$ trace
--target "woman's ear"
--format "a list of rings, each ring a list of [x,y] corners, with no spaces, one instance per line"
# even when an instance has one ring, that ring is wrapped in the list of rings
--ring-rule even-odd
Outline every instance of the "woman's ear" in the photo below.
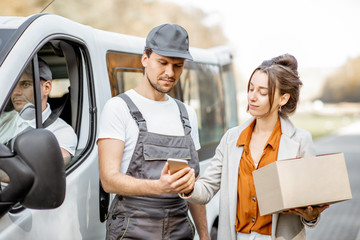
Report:
[[[290,94],[288,93],[286,93],[281,96],[279,105],[282,106],[286,105],[286,104],[288,101],[290,97]]]

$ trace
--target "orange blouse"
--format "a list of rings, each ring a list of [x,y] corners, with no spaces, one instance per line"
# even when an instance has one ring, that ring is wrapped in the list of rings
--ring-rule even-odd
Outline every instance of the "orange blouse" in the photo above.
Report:
[[[282,134],[281,129],[280,118],[277,122],[270,137],[269,138],[264,148],[262,155],[256,168],[250,152],[249,144],[256,121],[256,118],[240,135],[237,142],[237,146],[244,146],[243,154],[240,161],[238,175],[237,219],[235,227],[236,231],[243,233],[249,233],[254,231],[260,234],[271,235],[272,215],[260,216],[258,205],[252,173],[256,169],[267,165],[277,160],[278,151],[280,139]]]

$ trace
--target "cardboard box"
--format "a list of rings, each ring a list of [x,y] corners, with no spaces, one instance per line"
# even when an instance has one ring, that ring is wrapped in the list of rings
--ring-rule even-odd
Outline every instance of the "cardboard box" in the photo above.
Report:
[[[253,175],[258,202],[261,217],[262,216],[298,207],[304,207],[310,205],[316,205],[329,204],[341,201],[348,200],[352,198],[348,175],[343,153],[338,153],[295,159],[283,160],[277,161],[254,171]]]

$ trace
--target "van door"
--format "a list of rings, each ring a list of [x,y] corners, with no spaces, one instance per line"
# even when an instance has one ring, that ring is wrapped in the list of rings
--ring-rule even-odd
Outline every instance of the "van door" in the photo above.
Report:
[[[66,196],[61,206],[50,210],[39,210],[28,208],[19,202],[12,206],[0,219],[0,239],[103,239],[105,235],[105,225],[99,221],[99,197],[98,193],[99,183],[97,157],[97,152],[94,148],[96,131],[96,110],[89,50],[85,47],[85,43],[76,38],[66,35],[55,34],[33,45],[33,55],[25,56],[28,60],[24,66],[14,66],[14,70],[19,71],[18,77],[8,82],[13,85],[8,93],[5,102],[1,103],[0,122],[0,134],[3,146],[8,146],[12,152],[11,140],[25,129],[20,128],[18,122],[13,122],[14,117],[21,122],[34,121],[36,124],[27,124],[32,128],[41,129],[46,122],[39,103],[35,103],[35,111],[31,111],[23,116],[19,114],[22,109],[14,109],[14,100],[20,102],[13,97],[20,83],[24,89],[34,84],[32,94],[33,98],[41,101],[43,95],[40,89],[44,81],[35,78],[37,70],[30,74],[32,80],[22,84],[22,77],[26,71],[28,65],[34,64],[37,59],[42,59],[49,65],[52,73],[51,90],[47,103],[52,113],[56,112],[56,119],[61,118],[60,125],[57,121],[49,124],[58,124],[54,127],[45,126],[50,132],[66,125],[70,127],[75,135],[76,141],[70,140],[66,134],[57,138],[59,145],[49,145],[45,143],[34,148],[32,152],[39,152],[49,148],[66,149],[71,155],[63,158],[62,170],[66,175]],[[11,182],[18,179],[11,179],[1,182],[4,192]],[[28,104],[34,103],[30,96],[25,98]],[[7,178],[6,169],[1,173]],[[53,162],[52,158],[48,157],[47,162]],[[29,43],[27,47],[32,47]],[[26,119],[21,119],[25,115]],[[61,142],[66,142],[63,146]],[[64,141],[60,141],[61,137]]]

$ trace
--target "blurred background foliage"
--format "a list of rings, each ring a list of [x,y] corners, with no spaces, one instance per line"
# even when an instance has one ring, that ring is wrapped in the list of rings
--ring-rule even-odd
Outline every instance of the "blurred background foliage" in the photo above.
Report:
[[[342,102],[360,102],[360,57],[349,59],[346,63],[326,79],[320,98],[323,102],[337,103]]]
[[[104,30],[122,33],[142,37],[146,37],[147,33],[155,26],[165,23],[176,23],[184,27],[189,33],[191,46],[195,47],[208,48],[213,46],[226,44],[228,41],[224,34],[221,26],[215,23],[211,24],[207,20],[207,14],[199,8],[190,7],[184,8],[174,3],[160,0],[68,0],[56,0],[43,12],[53,13],[73,20],[80,23]],[[5,16],[27,16],[41,12],[51,1],[49,0],[0,0],[0,15]]]

